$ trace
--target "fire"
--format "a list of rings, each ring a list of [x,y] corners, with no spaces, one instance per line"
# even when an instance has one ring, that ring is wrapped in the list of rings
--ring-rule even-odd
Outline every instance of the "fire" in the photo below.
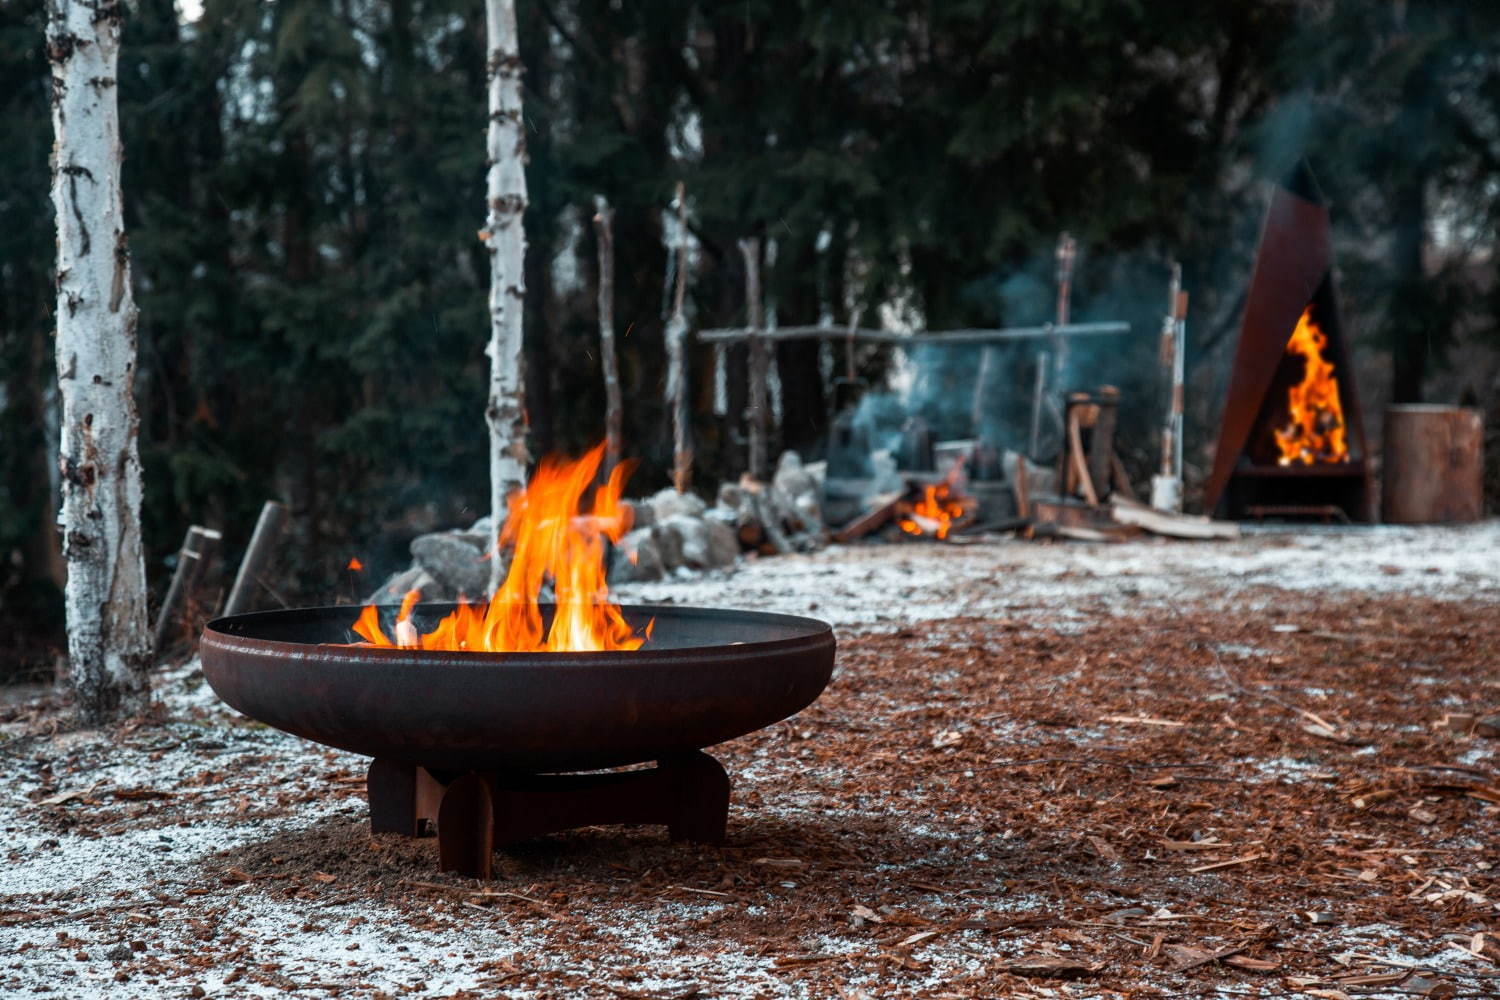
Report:
[[[364,567],[363,563],[356,557],[351,557],[346,566],[346,570],[353,572],[359,572],[363,571]]]
[[[605,539],[617,543],[631,525],[632,511],[620,501],[629,466],[622,464],[612,469],[607,481],[596,489],[586,514],[582,500],[598,470],[605,450],[602,443],[575,462],[555,457],[543,459],[528,486],[512,494],[499,545],[513,552],[506,578],[488,605],[463,603],[429,632],[420,635],[410,617],[419,593],[409,591],[397,615],[393,639],[382,630],[378,608],[366,605],[352,628],[372,646],[501,652],[570,652],[639,649],[650,636],[650,624],[639,635],[626,623],[619,605],[609,599],[605,565]],[[556,611],[550,626],[545,626],[537,597],[548,580],[554,586]]]
[[[1301,356],[1306,360],[1303,380],[1290,388],[1288,400],[1289,419],[1285,427],[1274,431],[1280,452],[1279,465],[1330,463],[1349,461],[1349,454],[1345,439],[1345,427],[1338,387],[1333,364],[1324,358],[1322,352],[1327,346],[1327,337],[1312,318],[1310,305],[1303,313],[1287,345],[1287,354]]]
[[[898,523],[902,530],[914,536],[931,534],[940,539],[946,538],[955,522],[967,514],[973,508],[974,500],[961,494],[957,484],[963,461],[961,457],[949,471],[942,482],[925,486],[922,498],[914,503],[901,505]]]

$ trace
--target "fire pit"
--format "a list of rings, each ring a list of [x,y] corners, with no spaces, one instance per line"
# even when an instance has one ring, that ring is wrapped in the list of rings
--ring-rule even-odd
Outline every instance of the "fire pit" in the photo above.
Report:
[[[810,619],[764,613],[694,608],[622,607],[630,627],[642,630],[654,619],[646,647],[629,651],[504,653],[393,648],[351,643],[358,608],[316,608],[237,615],[209,622],[200,645],[204,674],[222,700],[252,718],[307,739],[374,758],[367,779],[372,831],[417,835],[436,825],[442,870],[490,878],[493,848],[577,826],[608,823],[665,824],[673,841],[722,842],[731,784],[722,767],[702,749],[780,721],[813,702],[830,679],[836,645],[830,625]],[[409,615],[423,633],[456,609],[450,605],[417,605]],[[654,768],[604,772],[650,761]]]

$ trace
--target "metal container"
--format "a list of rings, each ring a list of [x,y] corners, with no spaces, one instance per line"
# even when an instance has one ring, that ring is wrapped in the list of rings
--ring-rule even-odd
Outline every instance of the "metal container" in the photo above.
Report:
[[[506,654],[391,649],[349,644],[358,608],[345,606],[263,612],[216,619],[205,627],[200,647],[205,678],[222,700],[252,718],[312,741],[388,761],[447,771],[484,770],[534,774],[607,768],[673,757],[744,735],[796,713],[817,698],[831,677],[836,642],[830,625],[812,619],[756,612],[674,607],[624,607],[625,618],[637,629],[654,619],[652,637],[644,649],[625,652]],[[418,605],[413,620],[424,633],[453,605]]]

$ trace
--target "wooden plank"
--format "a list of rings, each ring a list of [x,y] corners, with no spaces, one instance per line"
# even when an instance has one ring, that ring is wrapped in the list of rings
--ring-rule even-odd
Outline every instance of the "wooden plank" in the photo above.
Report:
[[[901,491],[878,497],[876,506],[847,525],[834,535],[834,540],[842,544],[855,540],[881,528],[893,518],[898,504],[904,495]]]
[[[1164,512],[1119,496],[1111,499],[1110,512],[1114,520],[1123,525],[1139,527],[1158,535],[1188,539],[1236,539],[1240,537],[1240,527],[1236,523],[1214,520],[1199,516]]]

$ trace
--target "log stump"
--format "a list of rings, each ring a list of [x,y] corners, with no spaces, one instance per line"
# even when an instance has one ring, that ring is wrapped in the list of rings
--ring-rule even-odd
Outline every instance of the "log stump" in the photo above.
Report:
[[[1397,405],[1386,409],[1384,431],[1383,519],[1389,523],[1457,523],[1477,521],[1483,516],[1483,419],[1479,410],[1439,405]]]

